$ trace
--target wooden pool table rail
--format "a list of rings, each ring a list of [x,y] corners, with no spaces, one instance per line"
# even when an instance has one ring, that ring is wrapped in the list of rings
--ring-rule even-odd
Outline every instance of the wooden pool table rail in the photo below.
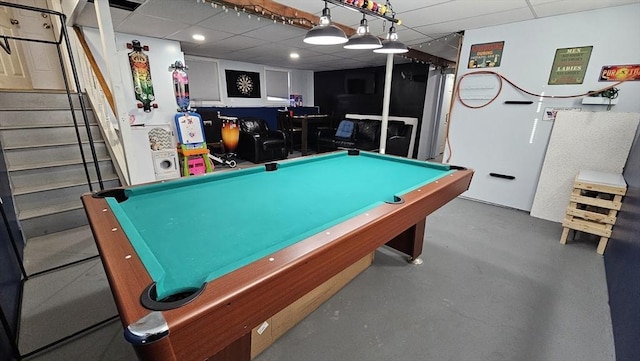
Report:
[[[170,328],[169,335],[155,342],[135,347],[140,359],[167,360],[202,360],[215,356],[215,360],[246,360],[251,330],[262,322],[360,259],[391,240],[412,252],[411,257],[416,258],[421,251],[425,217],[467,190],[473,174],[472,170],[459,170],[453,173],[404,195],[405,202],[401,204],[385,204],[288,247],[210,282],[202,294],[192,302],[180,308],[161,312]],[[84,195],[82,198],[122,322],[125,327],[134,323],[151,312],[140,304],[139,296],[152,281],[104,199]]]

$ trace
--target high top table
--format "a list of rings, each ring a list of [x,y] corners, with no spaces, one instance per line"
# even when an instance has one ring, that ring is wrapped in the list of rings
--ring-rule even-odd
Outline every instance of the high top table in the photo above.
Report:
[[[291,121],[293,125],[300,125],[302,129],[301,134],[301,152],[303,156],[307,155],[308,151],[309,125],[322,125],[331,126],[331,122],[329,116],[325,114],[311,114],[307,115],[298,115],[291,117]]]

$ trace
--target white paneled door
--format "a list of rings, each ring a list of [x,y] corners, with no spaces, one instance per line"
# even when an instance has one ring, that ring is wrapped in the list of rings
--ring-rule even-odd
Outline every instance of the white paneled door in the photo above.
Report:
[[[2,51],[3,62],[0,86],[6,89],[64,89],[64,84],[56,45],[38,42],[16,41],[10,41],[13,54],[9,55]],[[0,10],[0,30],[5,34],[30,39],[36,39],[46,41],[55,41],[54,25],[50,14],[35,11],[3,7]],[[47,0],[8,0],[11,2],[38,8],[47,8]]]

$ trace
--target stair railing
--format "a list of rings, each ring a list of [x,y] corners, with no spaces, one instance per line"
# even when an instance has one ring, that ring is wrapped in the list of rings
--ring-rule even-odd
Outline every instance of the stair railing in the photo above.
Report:
[[[111,156],[113,162],[120,180],[123,185],[129,185],[129,173],[126,164],[125,152],[118,127],[113,96],[101,71],[86,41],[82,30],[78,27],[74,25],[76,47],[78,50],[78,62],[80,66],[80,72],[83,78],[84,89],[91,103],[108,151]]]
[[[70,42],[68,34],[66,30],[66,15],[56,11],[20,4],[0,1],[0,6],[4,6],[10,8],[15,8],[27,11],[35,12],[57,18],[61,25],[57,40],[48,40],[3,34],[0,35],[4,42],[0,48],[9,55],[12,50],[8,41],[10,40],[50,44],[55,45],[57,50],[62,75],[74,125],[80,153],[83,163],[89,189],[93,192],[93,187],[88,168],[88,164],[82,144],[79,123],[75,111],[75,107],[72,100],[71,85],[68,81],[72,80],[75,87],[79,89],[79,80],[75,65]],[[86,109],[82,95],[78,91],[78,99],[89,145],[100,189],[104,189],[102,178],[98,165],[96,153],[88,120]],[[69,63],[70,76],[68,76],[63,53],[65,47]]]

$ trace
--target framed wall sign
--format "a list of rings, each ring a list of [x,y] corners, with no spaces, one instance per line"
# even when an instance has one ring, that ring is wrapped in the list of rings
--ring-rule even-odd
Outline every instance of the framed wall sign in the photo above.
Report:
[[[225,70],[227,93],[228,97],[251,98],[261,98],[260,89],[260,74],[256,72],[251,72],[231,70]]]
[[[582,47],[578,47],[557,49],[552,67],[548,84],[553,85],[578,84],[582,84],[584,79],[593,46],[586,46]]]
[[[599,81],[640,81],[640,64],[632,64],[630,65],[609,65],[603,66],[601,71]]]
[[[470,53],[468,67],[469,68],[499,67],[504,46],[504,41],[499,42],[478,44],[473,44],[470,49]]]

